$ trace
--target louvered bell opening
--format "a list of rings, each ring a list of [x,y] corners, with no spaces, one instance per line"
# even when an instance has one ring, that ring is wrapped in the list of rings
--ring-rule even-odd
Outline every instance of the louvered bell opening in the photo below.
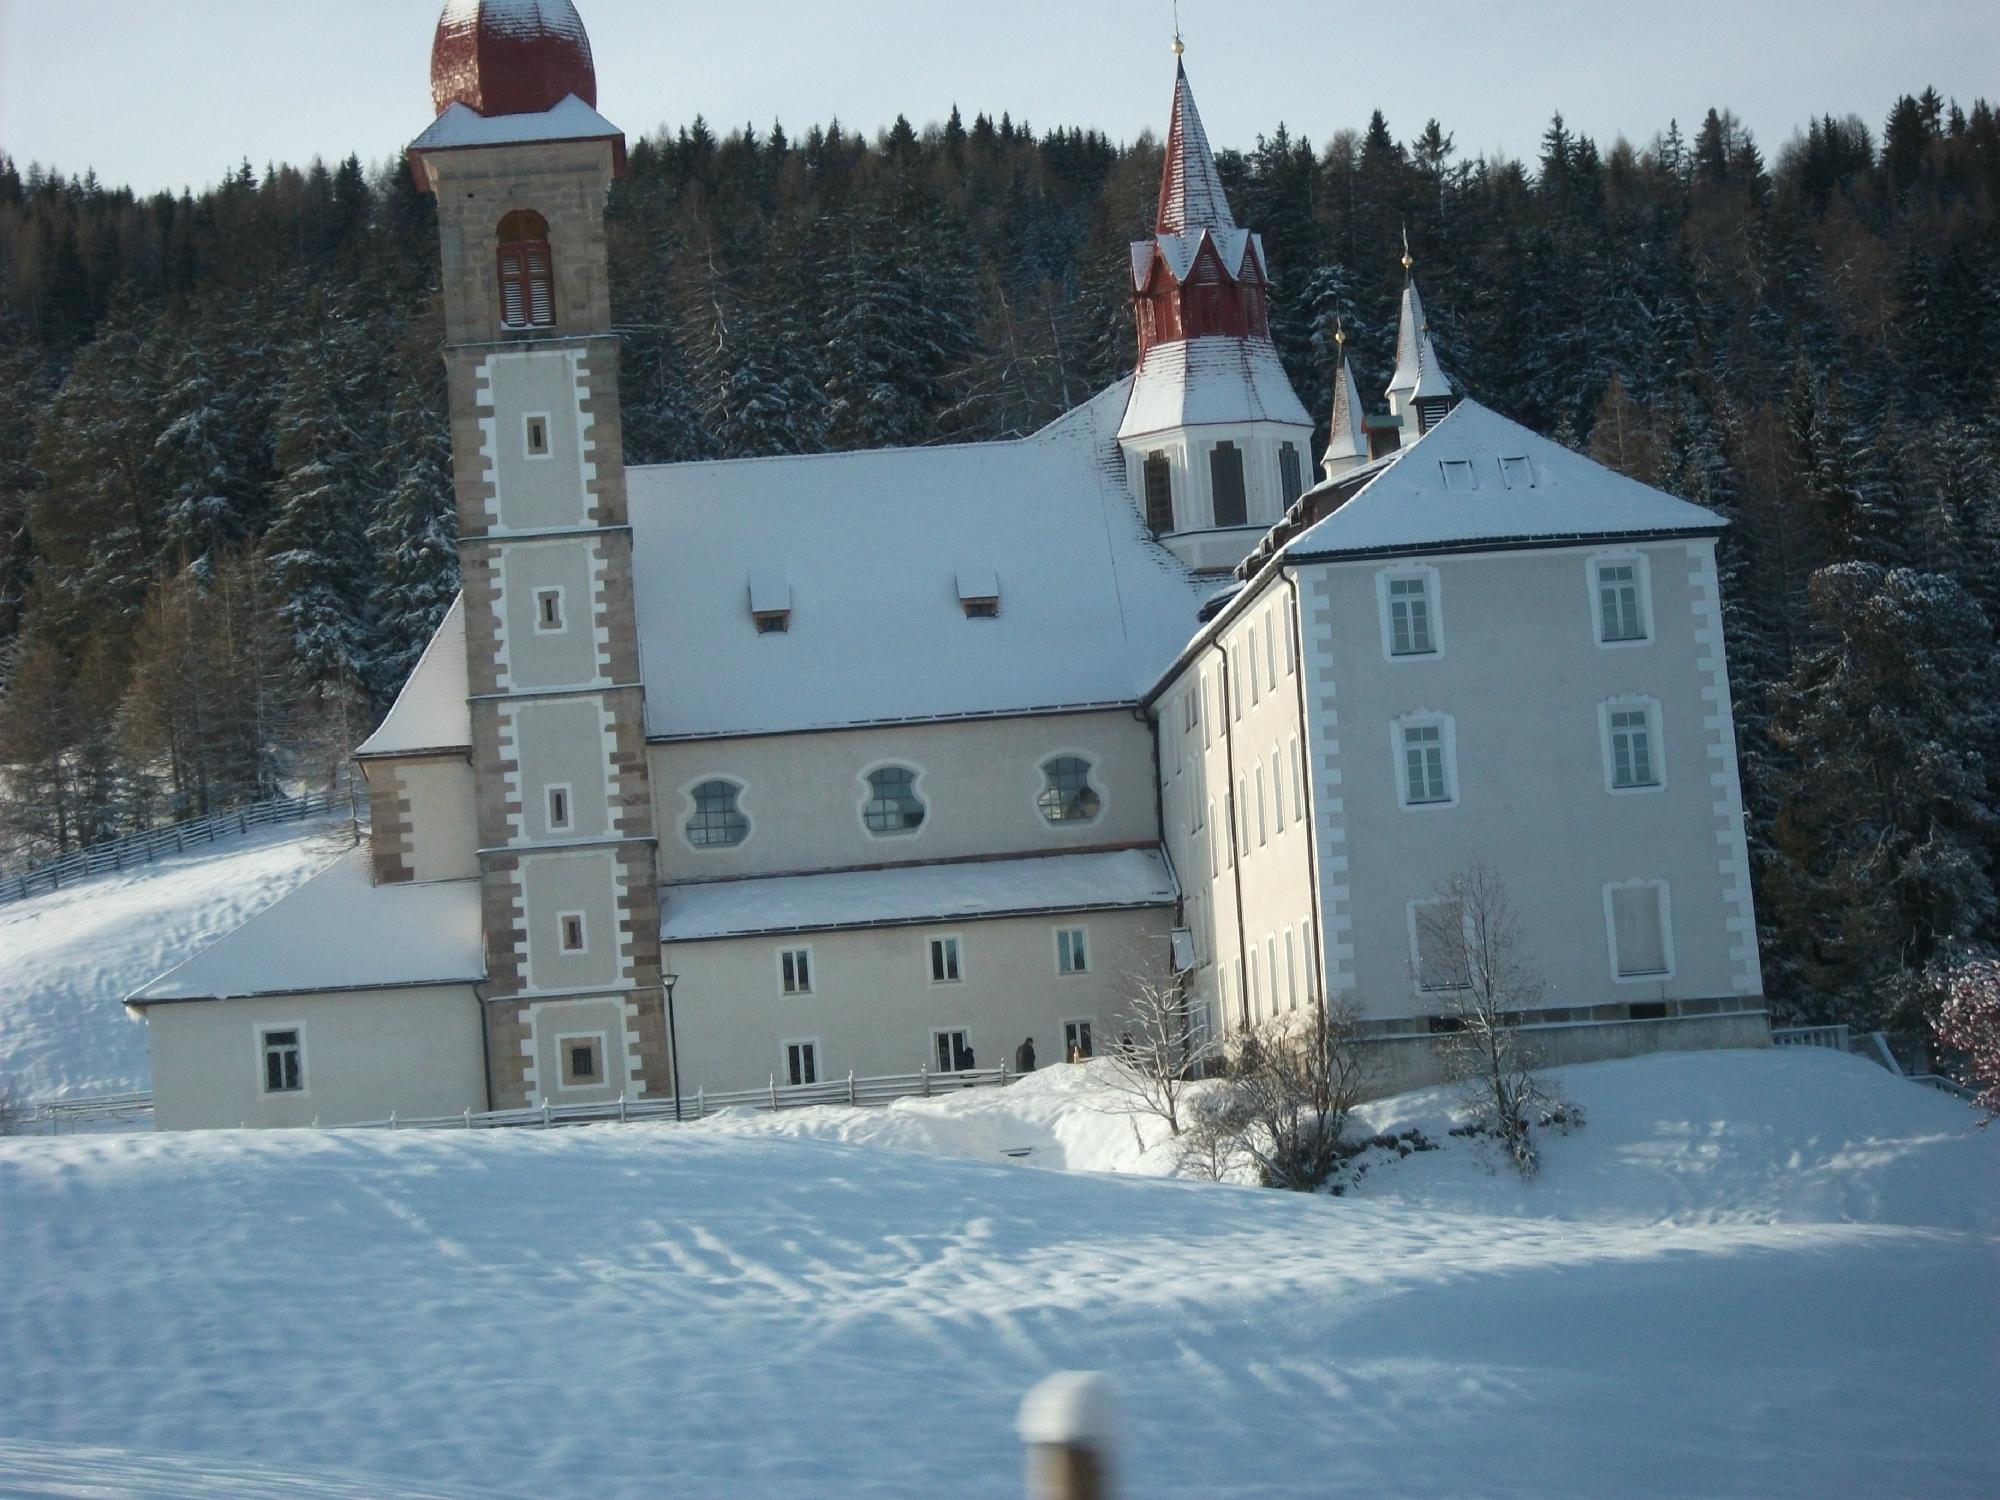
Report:
[[[503,323],[510,327],[526,326],[527,321],[527,303],[523,263],[521,255],[502,251],[500,258],[500,283]]]
[[[530,323],[537,327],[553,326],[552,275],[548,251],[542,247],[530,247],[527,253],[527,274]]]

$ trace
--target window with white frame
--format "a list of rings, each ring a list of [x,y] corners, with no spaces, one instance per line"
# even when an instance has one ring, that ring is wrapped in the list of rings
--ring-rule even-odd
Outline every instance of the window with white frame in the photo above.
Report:
[[[545,413],[528,413],[523,416],[525,454],[531,458],[545,458],[551,457],[549,415]]]
[[[1063,1021],[1064,1061],[1073,1062],[1089,1061],[1094,1055],[1094,1020],[1090,1018],[1077,1018]]]
[[[1253,944],[1246,953],[1247,971],[1245,998],[1247,1013],[1254,1016],[1261,1014],[1261,993],[1258,952]]]
[[[1623,645],[1647,642],[1651,637],[1649,579],[1644,556],[1632,554],[1592,559],[1593,617],[1599,645]]]
[[[564,952],[582,952],[587,950],[586,916],[580,912],[559,913],[557,920],[560,946]]]
[[[1614,699],[1599,706],[1607,788],[1612,792],[1657,791],[1663,787],[1658,702],[1649,698],[1631,696]]]
[[[1276,645],[1276,608],[1270,608],[1265,611],[1263,618],[1263,629],[1267,674],[1267,678],[1274,691],[1278,680],[1278,671]]]
[[[589,1035],[563,1035],[556,1039],[559,1064],[559,1082],[562,1087],[584,1087],[604,1083],[604,1036],[594,1033]]]
[[[1268,836],[1267,805],[1267,787],[1264,767],[1260,764],[1255,769],[1257,821],[1257,843],[1260,848],[1267,844]]]
[[[786,1083],[793,1087],[809,1085],[818,1081],[817,1039],[786,1040],[781,1044]]]
[[[564,629],[564,590],[559,586],[535,589],[536,610],[535,629],[538,634],[559,633]]]
[[[555,784],[546,787],[547,824],[551,832],[571,831],[572,826],[570,787],[565,784]]]
[[[1086,930],[1082,928],[1056,929],[1055,937],[1057,971],[1065,975],[1082,974],[1088,972],[1088,962],[1086,942]]]
[[[930,938],[928,945],[931,984],[936,985],[960,983],[962,979],[960,939],[955,934]]]
[[[303,1047],[301,1029],[288,1027],[266,1029],[260,1032],[259,1041],[262,1075],[262,1091],[266,1093],[304,1092]]]
[[[1394,726],[1397,782],[1401,803],[1406,807],[1444,807],[1456,802],[1455,740],[1452,721],[1448,716],[1420,715],[1400,720]]]
[[[1305,814],[1306,800],[1304,775],[1298,738],[1294,737],[1288,741],[1288,750],[1295,805],[1302,819]]]
[[[1286,985],[1289,1009],[1296,1011],[1298,1007],[1298,980],[1296,934],[1294,927],[1287,926],[1284,933],[1285,949]]]
[[[693,804],[693,811],[685,826],[685,835],[689,844],[697,848],[731,847],[745,842],[749,829],[748,819],[738,806],[742,786],[729,780],[717,778],[698,783],[688,794]]]
[[[914,769],[903,766],[885,766],[868,773],[865,779],[870,794],[863,806],[863,822],[869,833],[879,838],[911,834],[919,831],[928,810],[915,791],[918,774]]]
[[[1668,888],[1664,882],[1630,881],[1606,886],[1604,900],[1614,976],[1619,980],[1653,980],[1671,977],[1673,966]]]
[[[1279,752],[1274,745],[1269,757],[1269,763],[1274,831],[1282,834],[1286,825],[1285,802],[1285,785]]]
[[[1280,1010],[1279,970],[1277,960],[1276,933],[1268,933],[1264,942],[1265,969],[1269,990],[1270,1012],[1275,1015]]]
[[[1281,484],[1281,493],[1284,506],[1288,508],[1303,492],[1303,471],[1300,453],[1296,445],[1288,441],[1280,443],[1279,454],[1279,465]]]
[[[975,1058],[968,1031],[960,1029],[941,1029],[933,1032],[933,1048],[937,1068],[944,1073],[969,1070],[975,1066]]]
[[[1441,651],[1438,574],[1433,567],[1386,570],[1378,575],[1378,603],[1380,608],[1385,654],[1391,658],[1433,656]]]
[[[813,993],[812,953],[809,946],[782,950],[779,955],[781,991],[786,995],[809,995]]]
[[[1419,992],[1455,991],[1466,987],[1468,958],[1463,903],[1446,897],[1411,902],[1408,909],[1412,969]]]
[[[1040,767],[1045,783],[1037,802],[1044,819],[1051,823],[1088,823],[1097,819],[1102,803],[1100,795],[1091,783],[1092,762],[1080,756],[1064,755],[1045,760]]]

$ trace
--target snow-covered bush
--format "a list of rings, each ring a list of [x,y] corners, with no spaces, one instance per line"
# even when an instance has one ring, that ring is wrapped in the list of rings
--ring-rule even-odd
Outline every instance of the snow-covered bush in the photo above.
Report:
[[[1322,1187],[1342,1159],[1341,1132],[1363,1086],[1363,1066],[1355,1035],[1356,1010],[1351,1002],[1340,1001],[1299,1014],[1270,1019],[1237,1035],[1228,1051],[1228,1077],[1206,1093],[1193,1117],[1183,1161],[1201,1175],[1221,1177],[1239,1162],[1246,1162],[1265,1185],[1310,1192]]]

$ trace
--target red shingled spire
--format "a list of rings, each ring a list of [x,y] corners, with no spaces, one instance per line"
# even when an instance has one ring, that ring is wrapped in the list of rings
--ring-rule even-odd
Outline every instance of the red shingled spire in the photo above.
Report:
[[[1177,63],[1174,99],[1157,212],[1156,233],[1179,234],[1203,228],[1224,229],[1236,227],[1183,65]]]
[[[485,116],[543,113],[573,93],[593,108],[596,103],[596,83],[589,39],[571,0],[447,0],[437,26],[432,53],[431,79],[434,108],[440,113],[457,101]]]

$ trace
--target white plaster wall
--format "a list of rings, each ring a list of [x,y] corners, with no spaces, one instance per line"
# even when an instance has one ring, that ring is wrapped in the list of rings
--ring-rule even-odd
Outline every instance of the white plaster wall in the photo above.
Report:
[[[622,1096],[630,1099],[639,1092],[633,1080],[641,1073],[637,1039],[634,1030],[635,1006],[623,996],[594,996],[535,1003],[526,1008],[526,1036],[521,1045],[529,1058],[524,1080],[531,1103],[576,1104],[612,1102]],[[589,1038],[599,1042],[603,1081],[597,1084],[564,1084],[559,1048],[570,1038]]]
[[[1044,853],[1157,840],[1150,727],[1128,711],[1105,712],[654,745],[650,749],[664,880],[675,881],[1008,853]],[[912,766],[922,772],[917,791],[928,807],[923,826],[913,834],[874,838],[863,827],[864,771],[889,763]],[[686,841],[692,787],[713,777],[742,783],[739,805],[752,824],[748,840],[731,848],[696,849]],[[1079,754],[1094,762],[1092,781],[1102,800],[1099,816],[1090,823],[1050,824],[1036,805],[1045,783],[1039,765],[1056,754]]]
[[[1305,755],[1290,590],[1274,579],[1224,631],[1218,644],[1192,662],[1154,705],[1161,731],[1160,769],[1166,840],[1186,897],[1186,920],[1195,937],[1201,994],[1215,1003],[1214,1020],[1229,1027],[1304,1007],[1320,990],[1310,862],[1311,839],[1299,789]],[[1255,1002],[1250,996],[1251,950],[1256,954]],[[1189,698],[1201,702],[1196,721],[1189,727]],[[1260,769],[1263,798],[1261,821],[1258,802]],[[1239,887],[1243,920],[1237,920]]]
[[[627,981],[626,942],[618,924],[622,883],[614,853],[604,849],[536,853],[522,858],[519,876],[523,910],[528,992],[563,991],[619,987]],[[586,947],[580,952],[562,950],[560,920],[565,912],[584,915]]]
[[[1302,489],[1310,487],[1314,477],[1310,430],[1272,422],[1206,425],[1176,429],[1122,443],[1130,493],[1142,519],[1145,515],[1144,462],[1153,451],[1166,453],[1171,467],[1177,531],[1194,531],[1215,527],[1210,455],[1216,444],[1228,440],[1244,454],[1246,521],[1266,529],[1282,517],[1285,509],[1279,453],[1281,444],[1289,441],[1298,451]]]
[[[428,988],[158,1004],[147,1009],[157,1129],[329,1126],[400,1116],[438,1116],[486,1108],[479,1004],[468,985]],[[260,1028],[297,1028],[303,1035],[305,1089],[298,1093],[265,1094]]]
[[[1741,829],[1734,792],[1714,779],[1734,774],[1733,746],[1725,764],[1716,747],[1729,739],[1726,690],[1717,709],[1709,645],[1712,549],[1704,542],[1648,545],[1653,634],[1646,644],[1605,648],[1595,644],[1588,548],[1437,558],[1445,649],[1435,657],[1384,659],[1373,561],[1303,569],[1323,884],[1345,881],[1352,914],[1329,908],[1325,931],[1332,988],[1352,990],[1370,1017],[1411,1016],[1440,1008],[1414,989],[1407,907],[1478,855],[1500,868],[1519,914],[1526,957],[1547,984],[1546,1006],[1756,994],[1754,942],[1745,950],[1748,892],[1729,872],[1740,866]],[[1665,980],[1617,981],[1605,933],[1604,884],[1638,879],[1668,882],[1675,972]],[[1451,714],[1456,739],[1457,806],[1410,811],[1399,805],[1391,724],[1418,709]],[[1629,692],[1658,700],[1665,785],[1659,792],[1614,795],[1606,790],[1599,713],[1605,700]]]
[[[510,726],[519,757],[518,796],[522,809],[514,835],[531,841],[599,839],[610,835],[608,715],[601,700],[593,695],[509,703],[502,707],[503,725]],[[547,789],[558,784],[568,786],[572,827],[566,831],[552,828],[549,823]]]
[[[479,870],[473,771],[465,760],[443,758],[397,762],[392,769],[410,804],[411,862],[414,878],[419,881],[447,880],[475,877]]]
[[[540,542],[521,542],[499,549],[498,601],[502,616],[509,686],[519,691],[590,686],[606,680],[596,619],[604,560],[598,538],[577,537]],[[537,592],[552,588],[561,590],[562,628],[548,631],[539,627]]]
[[[1121,967],[1150,960],[1164,965],[1171,911],[1106,912],[669,945],[665,965],[679,976],[674,1002],[683,1092],[761,1087],[784,1069],[783,1042],[793,1039],[816,1040],[821,1080],[916,1071],[934,1063],[933,1029],[966,1029],[979,1066],[1012,1065],[1015,1048],[1032,1035],[1042,1065],[1061,1060],[1064,1020],[1091,1018],[1100,1040],[1117,1036]],[[949,932],[961,940],[962,983],[931,985],[927,940]],[[814,994],[788,997],[781,992],[779,953],[787,947],[811,948]],[[1077,977],[1058,974],[1054,933],[1062,927],[1085,927],[1090,971]]]
[[[585,356],[580,350],[560,348],[539,348],[493,354],[482,363],[476,398],[484,440],[483,452],[496,495],[489,503],[489,524],[494,531],[526,531],[583,526],[590,521],[587,487],[594,477],[590,420],[581,407],[587,391]],[[535,413],[548,416],[548,455],[539,457],[528,454],[524,418]]]

